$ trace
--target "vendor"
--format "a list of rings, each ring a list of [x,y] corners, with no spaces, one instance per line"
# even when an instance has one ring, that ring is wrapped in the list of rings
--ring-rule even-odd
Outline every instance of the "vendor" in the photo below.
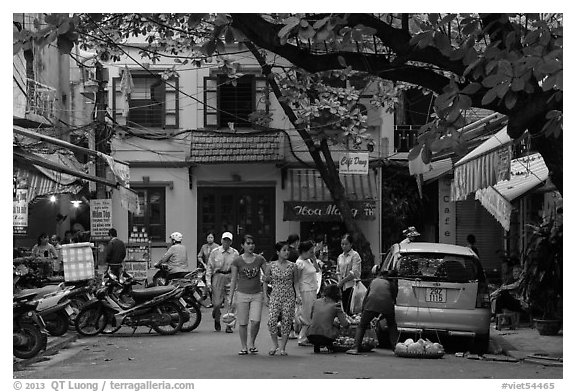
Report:
[[[46,233],[42,233],[38,238],[37,243],[33,247],[31,251],[32,252],[32,256],[37,257],[41,257],[54,259],[58,259],[58,254],[54,246],[49,243],[49,237]]]
[[[512,271],[512,277],[500,287],[490,294],[491,307],[493,315],[501,313],[503,309],[515,312],[523,311],[520,282],[521,284],[522,266],[518,264],[513,266]]]

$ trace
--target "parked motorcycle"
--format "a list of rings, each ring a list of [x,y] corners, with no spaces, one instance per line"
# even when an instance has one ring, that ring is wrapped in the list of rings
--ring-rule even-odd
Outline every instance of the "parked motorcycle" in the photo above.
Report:
[[[168,284],[174,286],[184,288],[182,298],[186,303],[186,308],[190,314],[189,320],[184,323],[181,329],[184,332],[190,332],[198,327],[202,318],[202,314],[200,308],[205,285],[202,279],[204,272],[204,268],[198,268],[194,271],[177,274],[176,277],[169,276],[167,265],[163,264],[157,266],[158,270],[152,279],[153,286],[164,286]]]
[[[165,335],[172,335],[179,331],[187,318],[186,303],[181,297],[184,289],[171,286],[136,289],[131,288],[134,284],[138,284],[131,275],[124,273],[120,278],[109,271],[104,275],[101,287],[96,291],[95,299],[90,301],[82,308],[75,321],[75,329],[84,336],[94,336],[102,332],[108,324],[112,327],[111,333],[116,331],[123,325],[131,327],[135,330],[140,326],[147,326],[159,333]]]
[[[13,298],[13,355],[21,359],[28,359],[34,357],[41,351],[46,349],[47,341],[47,332],[42,318],[37,314],[36,309],[39,301],[33,301],[34,294],[25,294],[23,295],[18,295]]]

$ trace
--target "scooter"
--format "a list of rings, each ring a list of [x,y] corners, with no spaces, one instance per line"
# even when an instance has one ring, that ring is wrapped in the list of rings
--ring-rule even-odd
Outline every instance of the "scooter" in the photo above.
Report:
[[[203,268],[198,268],[194,271],[178,274],[177,276],[183,275],[179,277],[172,278],[168,272],[168,268],[166,264],[160,264],[157,268],[159,269],[153,277],[152,282],[153,286],[164,286],[168,284],[174,286],[184,288],[182,298],[186,303],[186,308],[190,315],[189,320],[184,323],[181,329],[184,332],[190,332],[198,327],[202,318],[202,314],[200,308],[205,285],[202,279],[204,272]]]
[[[17,358],[24,359],[32,358],[42,351],[46,349],[47,341],[47,332],[43,321],[36,311],[38,301],[31,300],[34,294],[16,295],[13,300],[13,353]]]
[[[83,336],[94,336],[102,332],[109,324],[112,328],[111,333],[117,331],[121,326],[125,325],[133,328],[134,332],[140,326],[147,326],[163,335],[171,335],[179,332],[188,314],[185,310],[186,303],[181,297],[184,289],[171,286],[147,288],[143,289],[132,289],[132,285],[138,284],[131,275],[124,272],[119,278],[108,270],[103,277],[102,285],[96,292],[94,300],[90,301],[82,308],[75,321],[75,329]]]

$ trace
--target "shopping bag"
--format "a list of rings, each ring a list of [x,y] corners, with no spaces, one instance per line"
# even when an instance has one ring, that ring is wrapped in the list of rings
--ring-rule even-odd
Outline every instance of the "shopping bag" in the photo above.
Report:
[[[229,308],[226,313],[221,316],[221,319],[223,323],[224,323],[226,327],[234,328],[236,324],[236,314],[232,312],[231,312]]]
[[[364,284],[359,280],[355,283],[351,297],[350,310],[352,314],[361,313],[363,301],[366,294],[367,290]]]

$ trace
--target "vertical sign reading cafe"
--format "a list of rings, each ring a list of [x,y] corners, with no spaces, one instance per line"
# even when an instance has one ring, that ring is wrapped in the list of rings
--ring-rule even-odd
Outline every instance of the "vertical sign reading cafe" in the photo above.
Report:
[[[455,210],[456,209],[455,202],[450,201],[451,179],[447,177],[443,177],[439,179],[438,193],[439,191],[438,203],[439,223],[438,221],[439,229],[439,243],[456,244],[456,233]]]

